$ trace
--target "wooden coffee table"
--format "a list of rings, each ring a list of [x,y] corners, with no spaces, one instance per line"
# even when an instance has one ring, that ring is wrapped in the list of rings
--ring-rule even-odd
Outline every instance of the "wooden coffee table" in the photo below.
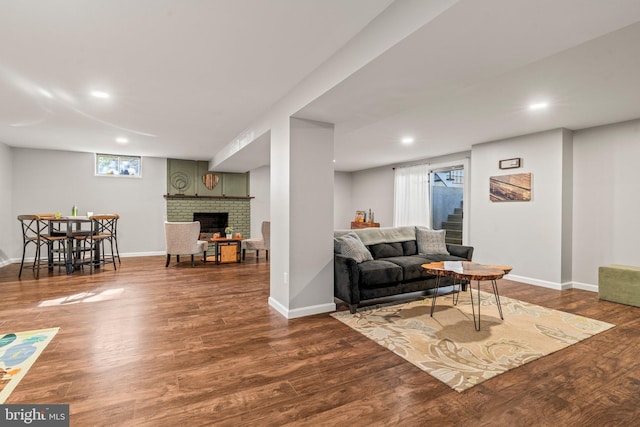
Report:
[[[504,319],[496,280],[501,278],[512,270],[510,266],[488,265],[484,265],[467,261],[445,261],[443,262],[435,262],[421,265],[429,273],[437,276],[436,281],[435,293],[432,299],[431,316],[433,317],[434,310],[441,277],[449,277],[454,279],[454,289],[457,284],[461,286],[463,281],[469,282],[470,299],[471,299],[475,330],[480,331],[480,281],[491,281],[493,291],[500,316],[502,320]],[[472,294],[472,282],[477,281],[478,305],[478,316],[476,321],[474,300]],[[454,297],[454,305],[457,305],[459,291]]]

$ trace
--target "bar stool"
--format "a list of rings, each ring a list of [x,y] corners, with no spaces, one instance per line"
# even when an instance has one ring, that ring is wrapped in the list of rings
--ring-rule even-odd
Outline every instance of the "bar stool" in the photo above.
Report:
[[[97,234],[104,236],[104,240],[108,240],[111,246],[111,252],[114,257],[118,259],[118,264],[121,264],[118,246],[117,233],[117,223],[120,217],[118,214],[104,214],[102,215],[96,215],[92,217],[97,225]]]
[[[23,250],[19,274],[20,279],[24,267],[24,263],[27,247],[32,243],[35,247],[35,255],[32,267],[34,271],[36,279],[39,279],[39,270],[43,267],[41,264],[41,250],[42,246],[46,246],[47,250],[47,260],[46,267],[52,269],[54,264],[53,259],[54,249],[59,255],[63,254],[65,265],[66,263],[66,253],[67,235],[52,235],[46,232],[49,230],[49,224],[45,217],[37,215],[20,215],[16,218],[21,222],[23,241]],[[53,248],[56,243],[58,248]]]
[[[82,265],[89,264],[91,275],[94,269],[102,265],[113,264],[115,270],[117,270],[115,260],[117,256],[114,247],[115,236],[114,232],[116,223],[119,216],[116,214],[103,214],[101,215],[95,215],[88,217],[91,221],[91,231],[85,235],[75,236],[75,239],[82,243],[80,251],[81,257],[78,263]],[[85,259],[88,253],[89,259]],[[104,244],[108,241],[109,245]]]

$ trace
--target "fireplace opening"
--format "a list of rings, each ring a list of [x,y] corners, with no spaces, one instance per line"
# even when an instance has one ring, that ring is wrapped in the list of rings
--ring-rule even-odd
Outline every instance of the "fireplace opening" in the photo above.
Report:
[[[225,228],[228,224],[228,212],[222,213],[193,213],[193,221],[199,221],[201,225],[201,233],[219,233],[223,236]]]

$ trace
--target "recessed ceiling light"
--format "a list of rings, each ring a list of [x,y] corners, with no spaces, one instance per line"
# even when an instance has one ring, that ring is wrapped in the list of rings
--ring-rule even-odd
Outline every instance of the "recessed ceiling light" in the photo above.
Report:
[[[333,163],[337,162],[335,161],[337,160],[333,159]]]
[[[546,102],[540,102],[536,103],[533,103],[529,105],[529,109],[532,110],[536,110],[545,109],[547,108],[549,104]]]
[[[129,140],[127,138],[123,137],[120,137],[116,138],[116,140],[117,143],[125,144],[129,142]]]
[[[110,98],[110,94],[106,92],[100,91],[92,91],[91,94],[94,97],[104,99]]]
[[[405,137],[400,141],[404,144],[412,144],[414,142],[414,138],[410,137]]]

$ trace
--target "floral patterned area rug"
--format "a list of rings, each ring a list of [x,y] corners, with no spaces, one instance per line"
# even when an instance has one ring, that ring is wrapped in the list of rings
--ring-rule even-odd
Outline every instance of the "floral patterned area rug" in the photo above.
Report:
[[[494,295],[490,293],[481,292],[481,331],[475,331],[469,292],[461,292],[457,305],[453,305],[452,294],[437,297],[434,317],[430,317],[431,297],[407,303],[363,309],[352,315],[347,311],[335,312],[332,316],[420,368],[457,391],[461,392],[502,373],[530,362],[612,328],[612,324],[535,305],[502,296],[500,299],[505,320],[500,319]],[[476,303],[478,295],[475,290],[473,296]]]
[[[59,328],[51,328],[31,331],[0,334],[0,404],[4,403],[14,389],[59,330]]]

